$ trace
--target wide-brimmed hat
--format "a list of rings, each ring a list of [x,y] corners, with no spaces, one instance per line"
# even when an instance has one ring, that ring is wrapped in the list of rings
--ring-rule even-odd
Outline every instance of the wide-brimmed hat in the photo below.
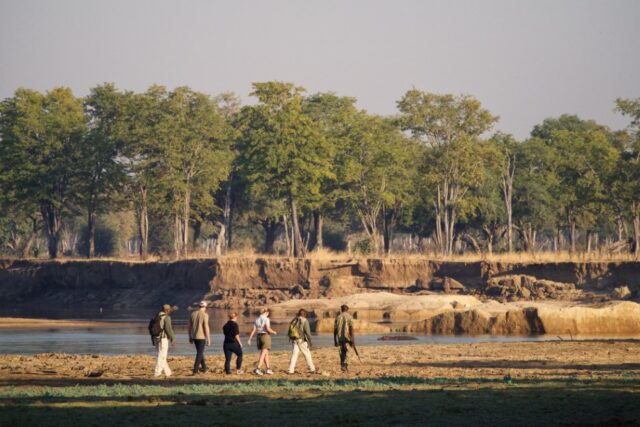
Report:
[[[203,300],[204,301],[200,301],[199,306],[200,307],[207,307],[207,302]]]
[[[167,311],[176,311],[178,310],[178,306],[173,305],[173,306],[169,304],[164,304],[162,308],[163,310]]]

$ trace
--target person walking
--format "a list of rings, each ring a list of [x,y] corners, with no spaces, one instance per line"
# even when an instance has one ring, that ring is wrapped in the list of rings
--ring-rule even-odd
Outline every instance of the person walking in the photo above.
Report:
[[[270,368],[269,359],[269,351],[271,348],[271,334],[276,335],[276,331],[271,329],[269,317],[270,311],[266,308],[260,309],[260,315],[254,322],[253,328],[248,340],[248,345],[251,345],[251,340],[257,333],[257,347],[260,352],[259,360],[254,371],[254,373],[258,375],[269,374],[274,374]],[[261,368],[264,363],[267,371],[262,372]]]
[[[199,304],[199,310],[193,311],[190,317],[188,329],[189,333],[189,342],[195,345],[197,354],[195,360],[192,373],[195,375],[199,372],[204,373],[208,371],[206,365],[204,354],[205,343],[209,347],[211,344],[209,321],[209,316],[206,311],[207,307],[207,302],[202,300]]]
[[[349,308],[346,304],[341,306],[341,311],[335,319],[334,330],[334,342],[335,346],[340,348],[339,352],[340,358],[341,368],[343,372],[348,372],[348,368],[350,356],[350,346],[355,346],[355,336],[352,317],[348,312]]]
[[[178,309],[176,307],[168,304],[164,304],[161,310],[157,315],[161,332],[158,338],[156,346],[158,353],[154,374],[155,377],[160,377],[164,373],[166,377],[170,377],[172,372],[167,362],[167,360],[169,345],[175,346],[175,337],[172,325],[170,314]]]
[[[231,374],[231,358],[234,353],[236,356],[236,373],[239,375],[243,373],[242,369],[243,353],[242,346],[236,312],[233,312],[228,315],[229,320],[223,327],[224,338],[223,349],[225,360],[224,368],[226,374]]]
[[[300,309],[297,316],[291,321],[289,328],[289,337],[292,342],[292,352],[288,369],[288,374],[294,374],[297,361],[300,353],[302,353],[306,362],[310,373],[315,373],[316,371],[310,350],[312,349],[311,335],[309,322],[307,318],[307,313],[304,309]]]

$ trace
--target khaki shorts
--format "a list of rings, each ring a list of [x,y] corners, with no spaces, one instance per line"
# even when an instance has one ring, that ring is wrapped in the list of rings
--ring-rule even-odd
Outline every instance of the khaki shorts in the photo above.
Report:
[[[265,350],[270,350],[271,348],[271,338],[269,334],[259,334],[257,337],[257,348],[260,350],[267,349]]]

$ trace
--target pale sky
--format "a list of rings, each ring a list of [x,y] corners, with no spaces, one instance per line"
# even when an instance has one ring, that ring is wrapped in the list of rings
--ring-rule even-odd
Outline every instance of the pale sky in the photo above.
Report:
[[[640,98],[640,1],[537,0],[467,1],[280,0],[232,1],[100,0],[0,0],[0,99],[10,97],[19,86],[45,91],[59,85],[71,87],[78,96],[87,95],[89,88],[103,82],[112,82],[122,89],[142,91],[155,82],[172,88],[183,84],[212,95],[233,90],[248,104],[252,82],[276,79],[295,82],[310,92],[325,91],[356,97],[360,107],[377,114],[396,114],[396,102],[412,86],[428,92],[472,95],[501,120],[494,128],[525,139],[534,124],[567,112],[620,129],[629,122],[612,111],[616,97]]]

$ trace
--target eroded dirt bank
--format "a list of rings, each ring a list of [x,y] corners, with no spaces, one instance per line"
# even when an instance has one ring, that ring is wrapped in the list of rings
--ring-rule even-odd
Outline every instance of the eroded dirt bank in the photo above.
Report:
[[[326,319],[336,312],[334,306],[328,311],[310,300],[327,301],[349,295],[365,296],[383,292],[399,296],[410,296],[414,304],[423,297],[435,302],[441,297],[457,296],[436,310],[431,308],[409,309],[372,307],[359,309],[359,320],[376,322],[385,321],[406,323],[406,330],[433,333],[492,333],[501,334],[556,333],[640,333],[638,305],[632,302],[618,303],[623,300],[638,301],[640,285],[640,262],[600,263],[569,263],[519,264],[480,262],[439,262],[422,259],[301,260],[288,258],[224,258],[173,262],[133,263],[105,261],[45,262],[0,260],[0,305],[25,307],[42,305],[66,307],[75,305],[116,310],[157,308],[159,304],[169,301],[184,307],[206,298],[212,307],[252,312],[256,307],[267,305],[277,307],[290,301],[297,308],[296,301],[313,310],[317,320]],[[478,303],[465,302],[463,298],[471,298]],[[283,310],[285,316],[291,311]]]
[[[31,300],[122,307],[155,307],[160,301],[173,300],[184,305],[206,297],[215,306],[223,308],[251,307],[300,298],[335,297],[361,292],[380,290],[396,293],[419,293],[472,294],[502,301],[560,299],[568,300],[601,299],[637,299],[640,286],[640,262],[596,263],[515,264],[480,262],[440,262],[417,259],[357,259],[342,261],[299,260],[288,258],[222,258],[168,262],[133,263],[110,261],[41,262],[18,260],[0,260],[0,302],[17,302]]]

